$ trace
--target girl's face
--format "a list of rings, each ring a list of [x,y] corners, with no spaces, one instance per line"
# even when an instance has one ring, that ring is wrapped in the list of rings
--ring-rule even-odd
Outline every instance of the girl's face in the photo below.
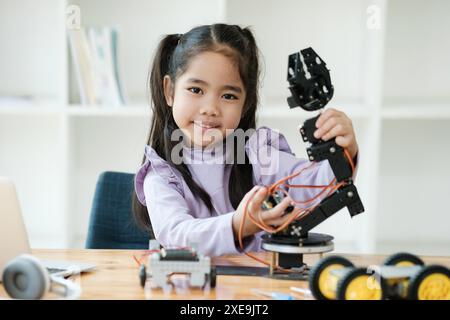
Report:
[[[164,79],[164,92],[167,103],[172,109],[174,120],[183,133],[188,139],[188,144],[200,147],[204,147],[222,140],[237,128],[241,119],[246,95],[243,83],[240,77],[238,68],[232,59],[220,53],[211,52],[207,51],[199,54],[192,58],[188,65],[188,69],[176,80],[175,87],[171,82],[170,77],[166,75]]]

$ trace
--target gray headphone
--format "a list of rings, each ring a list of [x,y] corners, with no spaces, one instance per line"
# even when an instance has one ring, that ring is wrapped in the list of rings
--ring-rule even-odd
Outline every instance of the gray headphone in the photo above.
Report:
[[[81,293],[81,288],[73,282],[62,277],[54,276],[50,275],[47,270],[36,257],[28,254],[23,254],[8,262],[5,267],[2,278],[4,288],[11,298],[20,299],[40,299],[49,291],[61,294],[67,299],[78,299]],[[62,291],[60,287],[65,288]]]

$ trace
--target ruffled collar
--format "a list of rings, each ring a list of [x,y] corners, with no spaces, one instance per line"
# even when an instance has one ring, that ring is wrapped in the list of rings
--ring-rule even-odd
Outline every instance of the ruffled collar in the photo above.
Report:
[[[226,164],[225,153],[225,145],[218,145],[213,148],[205,148],[195,147],[183,146],[183,158],[186,164]]]

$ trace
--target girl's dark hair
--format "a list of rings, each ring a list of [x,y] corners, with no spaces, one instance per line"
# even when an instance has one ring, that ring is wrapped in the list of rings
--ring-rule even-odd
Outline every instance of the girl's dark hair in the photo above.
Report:
[[[186,163],[174,164],[171,159],[172,148],[179,142],[171,140],[172,132],[178,128],[172,114],[172,108],[168,107],[164,94],[163,81],[165,74],[170,77],[172,84],[175,84],[176,79],[186,71],[191,58],[204,51],[220,52],[234,59],[238,64],[240,76],[246,89],[246,98],[241,119],[238,128],[243,130],[254,129],[256,125],[256,110],[258,103],[259,69],[258,49],[252,32],[247,28],[242,28],[236,25],[219,24],[197,26],[185,34],[173,34],[165,36],[159,44],[149,76],[148,86],[151,93],[153,115],[147,144],[153,148],[158,155],[179,171],[192,192],[200,198],[211,211],[212,207],[210,195],[194,181]],[[239,164],[233,160],[229,184],[229,195],[231,203],[236,210],[243,196],[253,187],[253,178],[252,167],[245,154],[246,160],[244,164]],[[153,233],[147,208],[140,203],[134,191],[133,198],[133,213],[136,223],[153,237]]]

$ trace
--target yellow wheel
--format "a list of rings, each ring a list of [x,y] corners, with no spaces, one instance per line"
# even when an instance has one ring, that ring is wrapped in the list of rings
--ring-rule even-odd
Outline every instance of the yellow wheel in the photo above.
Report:
[[[412,277],[411,276],[408,292],[408,298],[415,300],[450,300],[450,270],[444,266],[432,265],[423,268]]]
[[[420,265],[424,265],[424,264],[423,260],[418,257],[418,256],[408,253],[401,252],[401,253],[394,254],[390,256],[384,261],[383,265],[392,266],[397,266],[401,267],[406,266]]]
[[[367,269],[363,268],[357,268],[347,272],[338,283],[337,298],[341,300],[381,300],[385,299],[386,285],[385,281],[382,277],[375,273],[369,273]]]
[[[309,286],[312,293],[315,298],[319,300],[332,300],[336,299],[336,295],[337,285],[339,279],[337,277],[330,273],[330,271],[347,267],[353,267],[353,264],[347,259],[342,257],[336,256],[329,256],[320,260],[312,269],[309,274]]]

